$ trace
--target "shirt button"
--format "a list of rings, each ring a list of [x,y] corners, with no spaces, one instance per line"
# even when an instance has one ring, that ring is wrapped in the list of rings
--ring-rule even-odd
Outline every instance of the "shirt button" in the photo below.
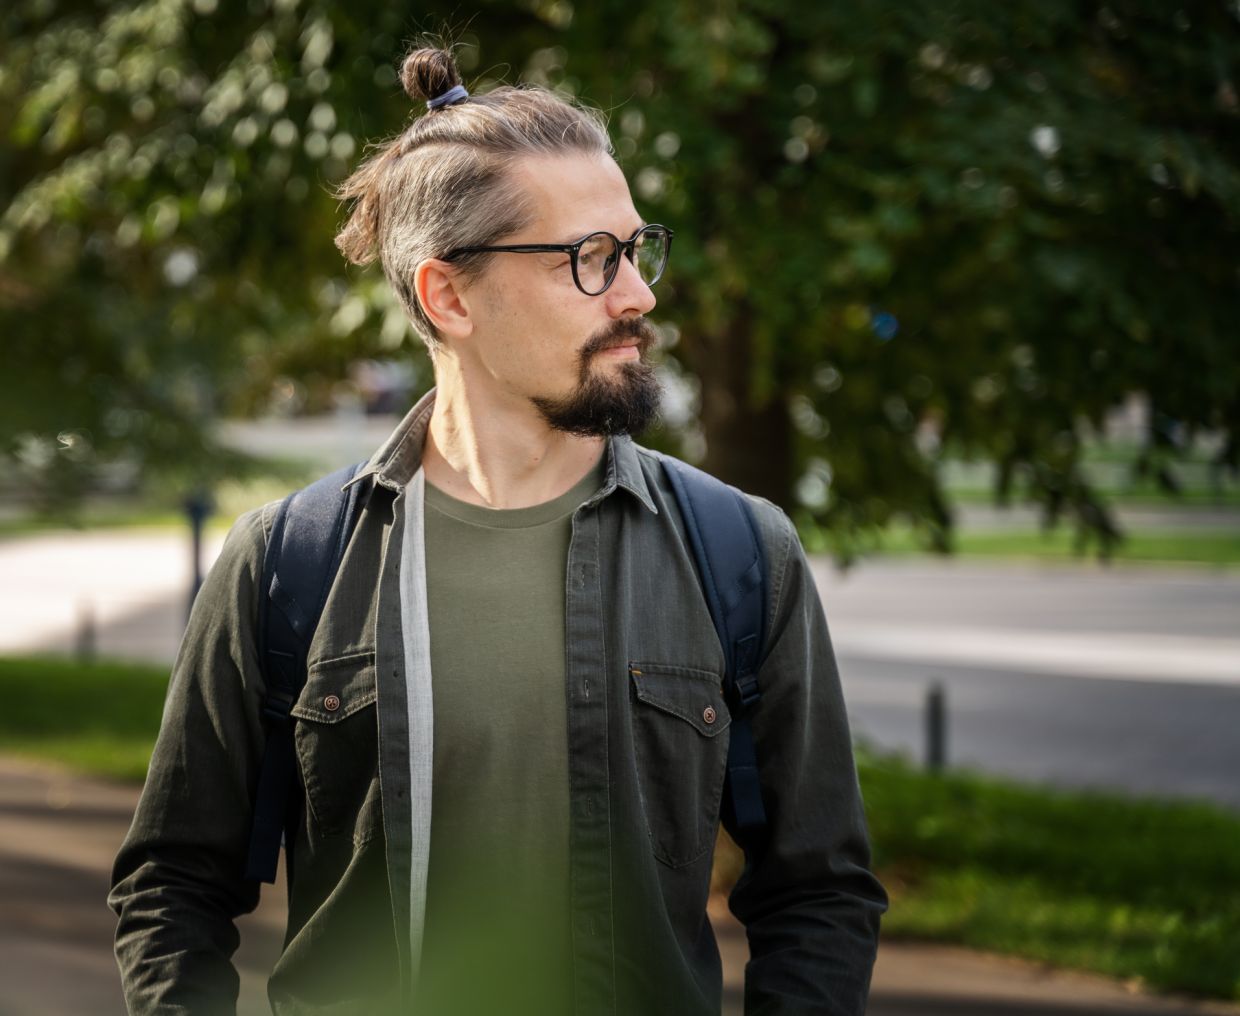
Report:
[[[324,709],[329,712],[335,712],[340,708],[341,702],[340,698],[333,694],[325,697],[323,704]]]
[[[708,705],[703,712],[703,719],[706,724],[713,724],[716,719],[716,712],[714,708]]]

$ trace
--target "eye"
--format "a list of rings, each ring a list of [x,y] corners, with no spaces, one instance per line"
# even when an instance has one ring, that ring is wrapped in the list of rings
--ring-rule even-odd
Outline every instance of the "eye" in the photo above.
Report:
[[[579,267],[594,266],[600,264],[608,266],[615,249],[611,238],[605,234],[594,234],[585,241],[579,250],[578,259]]]

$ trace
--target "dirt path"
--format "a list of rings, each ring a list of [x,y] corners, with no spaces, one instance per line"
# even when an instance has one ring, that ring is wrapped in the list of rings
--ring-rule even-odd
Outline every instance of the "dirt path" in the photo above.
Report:
[[[111,946],[115,920],[105,902],[112,860],[130,822],[137,788],[79,777],[39,765],[0,757],[0,1015],[5,1016],[109,1016],[125,1012]],[[1104,978],[1044,970],[1039,965],[957,948],[890,943],[880,949],[869,1011],[872,1016],[1091,1016],[1095,1014],[1170,1016],[1211,1013],[1240,1016],[1240,1007],[1196,1004],[1137,995]],[[266,1014],[265,975],[279,950],[284,918],[281,875],[276,887],[266,890],[260,909],[240,922],[242,942],[236,961],[242,976],[240,1014]],[[724,961],[726,993],[725,1016],[741,1015],[741,984],[747,951],[742,930],[720,907],[713,911]]]

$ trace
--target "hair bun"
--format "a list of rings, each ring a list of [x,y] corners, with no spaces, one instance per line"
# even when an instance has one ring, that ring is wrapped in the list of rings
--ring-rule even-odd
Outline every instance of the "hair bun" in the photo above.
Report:
[[[410,52],[403,61],[400,76],[403,88],[414,102],[427,102],[445,93],[463,81],[450,53],[439,48],[421,48]]]

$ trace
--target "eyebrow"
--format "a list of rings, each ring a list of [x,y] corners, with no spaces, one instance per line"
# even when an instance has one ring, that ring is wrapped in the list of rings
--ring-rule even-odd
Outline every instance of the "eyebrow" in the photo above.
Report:
[[[594,232],[598,232],[600,230],[588,230],[573,235],[557,241],[554,243],[567,245],[574,243],[586,236]],[[639,230],[649,224],[645,220],[641,220],[640,225],[633,230],[629,235],[630,237]],[[628,239],[628,237],[621,237],[621,239]]]

